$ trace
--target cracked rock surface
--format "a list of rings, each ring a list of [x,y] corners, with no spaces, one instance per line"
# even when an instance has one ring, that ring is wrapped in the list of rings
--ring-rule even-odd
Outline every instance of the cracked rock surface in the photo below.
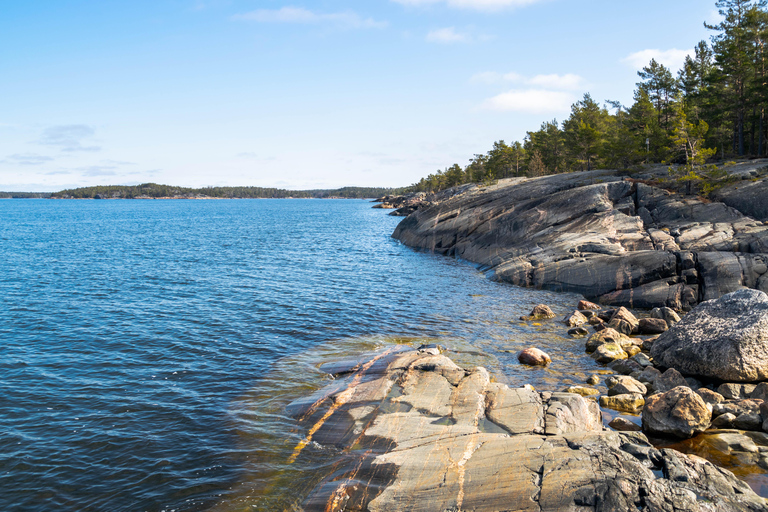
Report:
[[[768,504],[731,473],[695,456],[687,456],[670,449],[656,450],[640,432],[623,433],[603,430],[600,412],[595,402],[571,393],[540,393],[528,388],[513,389],[492,381],[484,368],[462,369],[434,349],[414,350],[400,347],[378,355],[339,374],[329,387],[290,406],[288,412],[307,430],[306,439],[296,447],[296,457],[310,441],[339,450],[334,469],[309,494],[301,508],[310,511],[550,511],[768,511]]]
[[[579,293],[605,304],[642,308],[667,307],[687,311],[696,304],[745,287],[768,291],[768,225],[738,210],[739,203],[706,202],[693,196],[684,196],[626,178],[617,171],[592,171],[533,178],[502,179],[494,186],[465,186],[455,194],[411,214],[398,225],[392,236],[412,247],[457,256],[494,271],[495,278],[524,286]],[[757,215],[761,213],[745,203],[745,212]]]

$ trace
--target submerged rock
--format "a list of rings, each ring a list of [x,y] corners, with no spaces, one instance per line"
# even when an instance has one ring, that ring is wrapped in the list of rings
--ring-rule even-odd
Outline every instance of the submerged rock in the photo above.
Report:
[[[548,319],[555,318],[555,314],[548,306],[543,304],[539,304],[534,307],[528,316],[521,317],[522,320],[535,320]]]
[[[627,346],[631,344],[630,338],[626,335],[622,334],[611,328],[606,328],[592,335],[586,343],[585,348],[588,353],[594,352],[598,347],[607,343],[615,343],[621,346]]]
[[[719,379],[730,382],[750,382],[768,380],[768,295],[758,290],[744,289],[701,304],[657,339],[650,351],[656,364],[675,368],[687,374]]]
[[[643,409],[645,401],[642,395],[638,393],[627,393],[611,396],[601,396],[599,400],[601,406],[609,409],[626,412],[636,413]]]
[[[522,364],[533,366],[545,366],[552,362],[549,355],[537,348],[527,348],[518,354],[518,361]]]
[[[600,363],[608,363],[620,359],[626,359],[630,356],[621,348],[621,346],[615,343],[606,343],[598,347],[593,354],[593,357]]]

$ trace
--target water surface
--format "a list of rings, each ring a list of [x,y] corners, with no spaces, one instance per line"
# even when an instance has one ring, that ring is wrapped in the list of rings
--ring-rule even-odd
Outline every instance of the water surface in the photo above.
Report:
[[[563,326],[552,321],[536,325],[517,320],[539,302],[548,303],[559,315],[571,310],[580,297],[518,288],[489,280],[472,265],[449,258],[414,251],[389,238],[399,220],[365,201],[345,200],[90,201],[0,200],[0,461],[0,510],[47,511],[273,510],[295,506],[307,488],[300,475],[323,470],[321,446],[303,468],[288,467],[286,457],[300,437],[281,408],[293,398],[325,384],[318,362],[398,344],[442,343],[460,364],[485,364],[497,379],[517,385],[529,382],[539,389],[561,389],[602,368],[583,352],[583,341],[568,339]],[[547,369],[521,367],[515,353],[531,344],[550,353],[554,363]]]

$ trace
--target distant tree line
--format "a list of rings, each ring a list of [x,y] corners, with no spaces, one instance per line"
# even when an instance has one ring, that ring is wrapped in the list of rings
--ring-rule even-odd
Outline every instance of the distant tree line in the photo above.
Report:
[[[170,197],[193,198],[200,197],[223,198],[371,198],[402,193],[405,189],[361,187],[346,187],[338,189],[327,190],[323,189],[298,191],[273,188],[251,187],[219,187],[189,188],[149,183],[132,186],[97,186],[63,190],[49,195],[54,198],[95,199],[110,199],[157,198]]]
[[[524,176],[530,177],[598,168],[628,169],[639,164],[664,163],[684,164],[687,169],[715,158],[766,156],[768,89],[768,13],[765,0],[717,0],[716,5],[723,19],[716,25],[705,24],[713,33],[710,43],[701,40],[695,48],[695,55],[686,57],[683,67],[675,76],[667,67],[653,60],[638,73],[640,79],[634,92],[634,103],[628,107],[610,99],[601,105],[588,94],[572,105],[569,117],[560,124],[556,119],[544,122],[537,131],[529,131],[522,142],[497,141],[487,153],[474,155],[465,167],[456,164],[430,175],[410,187],[409,191],[435,191],[466,183],[492,181],[501,178]]]
[[[51,193],[46,193],[24,192],[0,192],[0,199],[21,198],[49,198],[51,195]]]

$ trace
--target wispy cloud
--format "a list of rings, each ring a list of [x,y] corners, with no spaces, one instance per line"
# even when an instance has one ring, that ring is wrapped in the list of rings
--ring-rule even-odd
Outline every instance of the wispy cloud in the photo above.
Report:
[[[515,73],[482,72],[476,74],[471,77],[470,81],[475,82],[491,84],[504,83],[513,83],[555,90],[583,90],[587,85],[586,80],[581,76],[574,74],[542,74],[528,77]]]
[[[420,6],[439,4],[444,3],[450,7],[486,11],[495,11],[507,8],[521,7],[537,3],[543,0],[392,0],[403,5]]]
[[[426,37],[426,41],[444,44],[457,43],[466,43],[472,41],[472,37],[470,34],[457,32],[453,26],[435,30],[429,32]]]
[[[94,166],[89,166],[77,168],[77,171],[81,172],[83,176],[93,177],[100,176],[113,176],[117,174],[115,170],[117,168],[116,166],[102,165],[92,165]]]
[[[95,133],[95,129],[87,125],[60,125],[48,127],[44,130],[38,142],[44,145],[57,146],[63,151],[71,152],[78,151],[99,151],[101,148],[97,146],[89,146],[83,145],[83,141],[92,137]]]
[[[482,108],[497,111],[511,111],[527,113],[538,114],[569,111],[571,105],[575,99],[572,93],[561,91],[555,91],[539,89],[518,89],[509,91],[497,95],[487,100],[482,104]]]
[[[648,65],[652,58],[669,68],[674,72],[682,67],[686,56],[695,54],[693,49],[684,50],[674,49],[665,50],[653,49],[646,49],[631,54],[623,59],[622,62],[626,63],[638,70]]]
[[[260,9],[240,14],[234,15],[232,19],[268,23],[284,23],[312,25],[328,24],[343,28],[364,29],[362,28],[385,28],[388,23],[370,18],[365,18],[352,11],[347,11],[331,13],[321,13],[298,7],[284,7],[279,9]]]
[[[53,158],[48,156],[32,153],[26,153],[24,154],[13,154],[6,157],[6,161],[8,161],[11,163],[19,165],[39,165],[44,164],[53,160]]]

